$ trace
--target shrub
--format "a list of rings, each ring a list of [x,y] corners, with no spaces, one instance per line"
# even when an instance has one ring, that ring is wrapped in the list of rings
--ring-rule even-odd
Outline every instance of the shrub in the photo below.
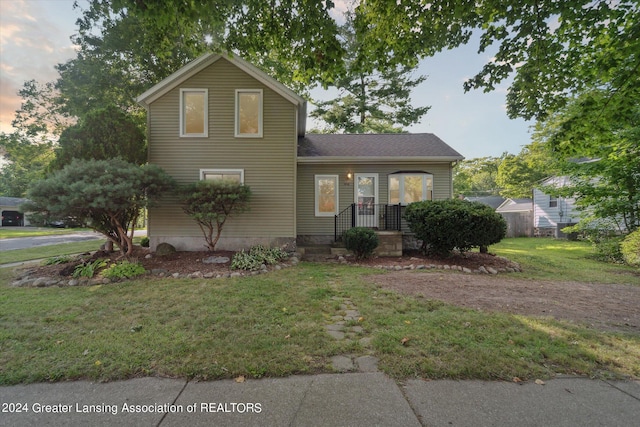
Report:
[[[344,242],[346,248],[354,253],[357,259],[367,258],[371,256],[373,252],[379,243],[379,239],[375,231],[369,228],[361,227],[355,227],[346,231],[344,235]]]
[[[143,237],[141,240],[140,245],[143,247],[149,247],[150,245],[150,241],[148,237]]]
[[[249,253],[242,250],[234,255],[231,264],[231,269],[254,270],[258,270],[263,264],[267,265],[271,265],[275,264],[281,260],[287,258],[288,254],[283,250],[279,248],[267,248],[261,245],[257,245],[250,248]]]
[[[505,237],[507,226],[505,220],[490,207],[481,203],[455,199],[435,201],[425,201],[408,204],[404,216],[416,238],[422,241],[422,251],[441,255],[448,255],[455,249],[464,252],[476,247],[480,248],[481,252],[485,252],[488,246],[499,242]]]
[[[77,265],[74,270],[73,275],[74,278],[85,277],[90,278],[94,277],[98,270],[106,266],[107,262],[103,260],[98,259],[91,262],[87,262]]]
[[[640,266],[640,227],[625,237],[621,244],[621,251],[623,256],[626,263],[632,266]]]
[[[103,276],[112,280],[117,279],[132,278],[146,273],[145,269],[142,265],[138,263],[134,263],[127,261],[122,261],[116,264],[113,264],[102,272]]]

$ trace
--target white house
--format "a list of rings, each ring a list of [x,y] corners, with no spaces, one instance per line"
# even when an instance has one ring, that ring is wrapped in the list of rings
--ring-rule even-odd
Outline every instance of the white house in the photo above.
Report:
[[[558,177],[551,177],[545,180],[541,183],[539,188],[534,188],[533,193],[533,217],[534,235],[539,236],[563,237],[566,235],[560,230],[567,226],[576,224],[579,220],[579,213],[575,206],[575,199],[552,196],[544,192],[544,187],[549,186],[563,187],[570,183],[569,178],[564,176]]]

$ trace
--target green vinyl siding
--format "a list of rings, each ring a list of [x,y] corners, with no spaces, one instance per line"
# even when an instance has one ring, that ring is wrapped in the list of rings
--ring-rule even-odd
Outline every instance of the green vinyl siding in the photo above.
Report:
[[[244,169],[244,182],[253,192],[249,211],[231,218],[225,225],[222,237],[295,237],[296,114],[296,107],[280,95],[242,71],[225,59],[220,59],[180,84],[150,104],[148,109],[149,135],[149,161],[160,166],[180,183],[192,182],[200,179],[200,169]],[[181,88],[208,88],[208,137],[180,137],[179,97]],[[263,93],[263,138],[238,138],[234,137],[235,107],[235,89],[261,89]],[[150,209],[149,232],[155,236],[200,236],[201,232],[196,223],[182,212],[175,197],[167,197],[160,206]]]
[[[334,217],[315,217],[315,204],[314,175],[339,175],[339,202],[338,213],[354,203],[354,188],[353,179],[347,180],[347,173],[351,172],[354,176],[359,173],[377,173],[379,178],[378,198],[377,204],[388,203],[388,174],[400,171],[424,171],[433,174],[433,200],[452,198],[452,183],[451,166],[449,162],[441,163],[413,163],[391,164],[336,164],[300,163],[298,167],[297,190],[297,235],[334,235]]]

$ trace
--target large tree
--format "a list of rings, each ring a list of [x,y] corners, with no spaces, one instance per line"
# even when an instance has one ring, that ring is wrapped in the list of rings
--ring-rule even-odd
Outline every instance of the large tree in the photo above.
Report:
[[[30,202],[22,206],[25,211],[42,215],[51,220],[60,219],[65,220],[70,218],[89,227],[102,234],[119,247],[123,255],[130,255],[133,249],[132,241],[135,224],[142,209],[149,206],[173,188],[175,181],[155,165],[138,166],[120,159],[102,160],[84,160],[76,159],[60,170],[55,172],[45,179],[35,182],[30,188],[27,194]]]
[[[320,131],[332,133],[375,133],[404,132],[406,127],[418,122],[423,115],[427,113],[429,107],[414,107],[411,103],[410,92],[427,78],[422,75],[414,79],[411,75],[414,67],[406,65],[388,65],[381,63],[374,57],[366,56],[367,51],[362,48],[362,35],[355,30],[353,12],[347,12],[345,22],[340,28],[341,42],[346,52],[344,71],[337,76],[332,85],[340,92],[337,97],[328,101],[315,101],[316,108],[310,115],[325,122]]]
[[[455,166],[453,180],[454,194],[457,196],[499,196],[500,190],[496,182],[499,166],[505,154],[502,158],[490,157],[486,157],[470,159],[461,161]]]
[[[607,90],[597,89],[586,92],[572,100],[566,107],[549,116],[534,135],[534,140],[545,144],[550,153],[560,160],[560,173],[571,177],[571,185],[555,190],[556,194],[568,197],[575,197],[577,205],[584,210],[587,215],[593,218],[604,218],[617,221],[622,230],[632,231],[640,226],[640,86],[636,86],[635,90],[628,92],[625,98],[611,98]]]
[[[52,165],[57,170],[68,164],[74,159],[86,159],[105,160],[113,158],[120,158],[132,163],[140,165],[146,162],[146,138],[136,119],[115,106],[109,106],[88,112],[77,124],[69,127],[62,132],[55,150],[56,157]]]
[[[50,162],[54,157],[52,144],[48,142],[42,142],[38,144],[33,144],[30,138],[19,131],[10,134],[0,133],[0,152],[5,163],[0,170],[0,194],[10,197],[25,197],[26,192],[31,182],[44,178],[46,169]]]
[[[425,2],[417,0],[362,0],[357,9],[357,24],[367,36],[365,46],[375,55],[392,63],[413,64],[422,57],[431,55],[439,51],[467,43],[475,30],[480,33],[479,54],[496,45],[497,51],[483,68],[463,85],[466,90],[478,88],[488,91],[495,89],[496,85],[509,77],[513,77],[507,97],[508,114],[512,117],[543,118],[547,113],[565,105],[570,95],[594,87],[606,87],[610,96],[624,98],[638,83],[640,62],[640,0],[579,0],[568,2],[549,0],[524,0],[516,2],[493,0],[479,2],[470,0],[449,1],[439,0]]]
[[[538,142],[534,142],[524,147],[518,155],[509,154],[504,156],[498,167],[496,178],[496,183],[500,190],[500,195],[504,197],[515,198],[528,198],[532,197],[532,190],[539,185],[542,180],[559,172],[556,159],[545,148],[544,144]]]

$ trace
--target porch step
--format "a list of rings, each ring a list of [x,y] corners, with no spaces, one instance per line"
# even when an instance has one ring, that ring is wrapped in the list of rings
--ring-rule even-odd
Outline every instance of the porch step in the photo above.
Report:
[[[331,245],[310,245],[308,246],[298,246],[298,252],[304,255],[331,255]]]

